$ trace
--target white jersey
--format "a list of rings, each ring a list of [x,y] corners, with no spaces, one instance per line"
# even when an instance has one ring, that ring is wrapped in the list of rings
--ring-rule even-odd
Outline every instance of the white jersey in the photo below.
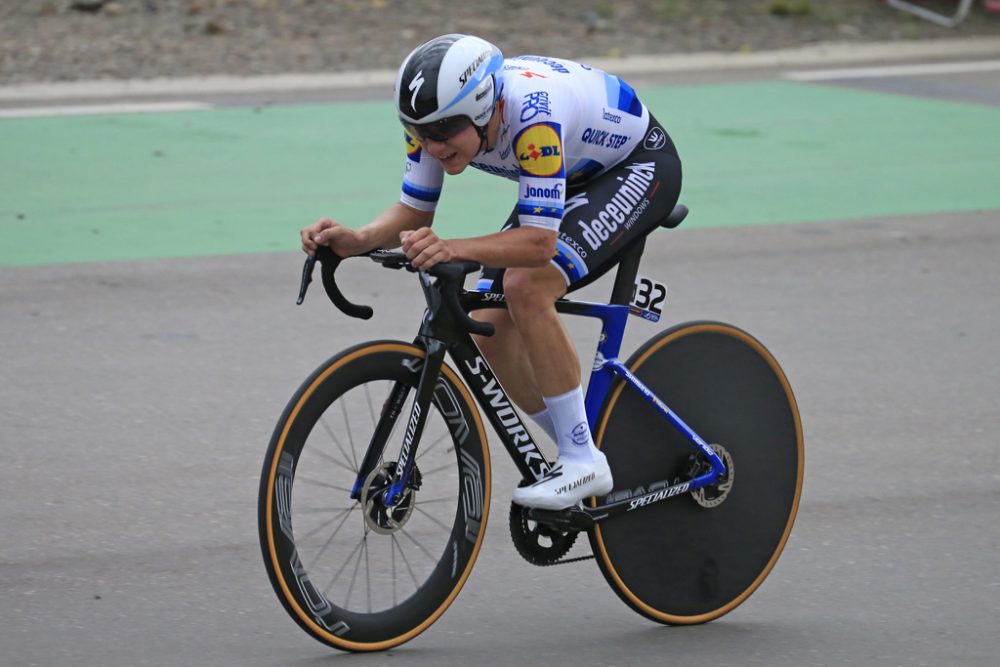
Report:
[[[629,154],[643,138],[649,119],[648,112],[631,87],[616,76],[567,60],[527,55],[505,60],[504,68],[498,78],[499,98],[494,112],[502,117],[497,143],[491,151],[477,155],[471,167],[519,182],[518,212],[520,224],[559,230],[566,202],[566,188],[584,183],[615,165]],[[407,155],[401,198],[404,204],[423,211],[433,211],[441,194],[444,177],[443,166],[424,152],[412,136],[405,134]]]

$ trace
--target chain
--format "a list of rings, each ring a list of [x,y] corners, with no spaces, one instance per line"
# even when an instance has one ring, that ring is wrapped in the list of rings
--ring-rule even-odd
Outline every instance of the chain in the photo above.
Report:
[[[594,554],[589,554],[591,555],[577,557],[566,559],[560,560],[553,563],[545,564],[545,566],[564,565],[588,560],[596,558]]]

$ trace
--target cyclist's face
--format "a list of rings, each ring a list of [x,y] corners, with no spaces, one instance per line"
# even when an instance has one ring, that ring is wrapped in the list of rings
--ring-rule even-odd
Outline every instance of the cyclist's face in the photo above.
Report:
[[[465,129],[453,136],[443,141],[438,141],[431,138],[423,138],[422,147],[433,157],[441,163],[447,173],[454,175],[462,172],[475,157],[479,150],[480,140],[475,128],[470,123]]]

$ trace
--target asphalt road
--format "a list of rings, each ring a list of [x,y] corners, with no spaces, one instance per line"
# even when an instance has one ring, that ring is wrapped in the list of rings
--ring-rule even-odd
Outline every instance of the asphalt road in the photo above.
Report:
[[[542,570],[521,561],[507,536],[506,511],[516,472],[494,445],[494,502],[485,548],[464,591],[443,618],[417,639],[388,653],[358,656],[337,653],[309,639],[287,618],[266,581],[256,540],[256,496],[262,455],[286,399],[313,367],[341,348],[367,338],[412,338],[421,310],[413,277],[357,262],[344,291],[376,307],[375,320],[363,325],[335,313],[316,290],[303,307],[294,306],[301,259],[296,253],[0,269],[0,441],[3,447],[0,561],[0,645],[5,665],[133,667],[148,665],[486,664],[646,665],[696,661],[714,665],[995,665],[1000,651],[1000,458],[998,454],[1000,371],[996,333],[1000,327],[1000,212],[659,232],[651,239],[642,271],[670,284],[665,323],[708,318],[738,323],[761,339],[781,362],[797,395],[806,434],[806,481],[798,519],[782,559],[759,591],[730,615],[704,626],[670,629],[647,622],[618,601],[591,561]],[[582,357],[589,360],[597,331],[573,324]],[[631,349],[657,328],[633,319],[625,346]],[[585,293],[599,299],[609,288],[600,282]]]

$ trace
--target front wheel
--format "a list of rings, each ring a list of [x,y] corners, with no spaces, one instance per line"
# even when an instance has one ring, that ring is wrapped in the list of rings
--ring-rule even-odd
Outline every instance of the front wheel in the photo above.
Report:
[[[649,340],[625,365],[697,433],[717,450],[729,470],[727,477],[715,486],[636,509],[597,525],[589,536],[603,575],[624,602],[648,618],[665,624],[694,624],[710,621],[734,609],[757,589],[774,566],[785,545],[795,519],[803,481],[803,437],[797,406],[785,374],[762,344],[742,330],[719,322],[680,324]],[[608,458],[618,490],[637,495],[683,481],[707,471],[704,457],[692,456],[695,448],[635,390],[618,380],[598,417],[595,441]]]
[[[445,364],[439,377],[417,452],[411,483],[396,506],[386,507],[381,500],[393,477],[425,354],[421,347],[399,342],[373,342],[348,349],[319,368],[293,396],[276,427],[263,464],[258,505],[260,544],[269,579],[286,611],[309,635],[335,648],[353,651],[385,650],[409,640],[427,628],[447,609],[467,580],[484,538],[490,498],[490,471],[486,435],[471,396],[454,371]],[[361,480],[358,474],[384,411],[395,419],[386,444],[367,459],[376,463]]]

